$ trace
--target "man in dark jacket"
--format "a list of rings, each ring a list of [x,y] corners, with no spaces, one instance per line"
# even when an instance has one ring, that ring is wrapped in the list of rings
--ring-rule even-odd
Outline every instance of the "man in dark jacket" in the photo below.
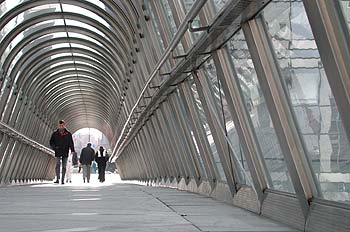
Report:
[[[94,159],[94,151],[91,147],[91,143],[88,143],[86,147],[82,149],[79,161],[82,166],[83,170],[83,179],[85,184],[85,179],[87,179],[88,184],[90,180],[91,166],[92,162]]]
[[[105,180],[105,173],[106,165],[108,158],[108,156],[105,149],[104,150],[103,146],[100,146],[99,150],[96,152],[95,161],[97,162],[98,166],[98,170],[99,176],[98,178],[100,182],[104,182]]]
[[[62,161],[62,176],[61,183],[64,184],[64,179],[66,171],[66,168],[69,150],[70,149],[72,153],[75,153],[74,147],[74,143],[72,138],[72,134],[65,128],[65,123],[62,119],[59,122],[58,128],[52,135],[50,140],[50,144],[51,148],[55,151],[56,165],[56,181],[53,183],[59,183],[60,177],[60,173],[61,159]]]

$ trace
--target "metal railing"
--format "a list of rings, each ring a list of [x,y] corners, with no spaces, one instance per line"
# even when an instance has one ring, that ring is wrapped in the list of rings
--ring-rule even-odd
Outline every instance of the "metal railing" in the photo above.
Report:
[[[0,122],[0,132],[1,132],[9,136],[10,137],[29,145],[37,149],[50,155],[54,156],[54,151],[41,144],[31,139],[25,135],[13,128],[6,124],[2,122]]]

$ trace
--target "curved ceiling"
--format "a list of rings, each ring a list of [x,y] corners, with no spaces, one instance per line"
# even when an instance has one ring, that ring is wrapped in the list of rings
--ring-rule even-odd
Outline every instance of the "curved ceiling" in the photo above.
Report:
[[[88,0],[37,0],[33,1],[13,0],[0,0],[0,48],[1,102],[8,102],[0,106],[2,111],[9,108],[14,108],[15,101],[11,96],[16,95],[17,100],[27,99],[41,116],[43,120],[48,118],[47,124],[53,129],[59,119],[66,119],[69,129],[73,132],[85,127],[97,128],[105,134],[113,142],[114,134],[120,126],[120,117],[126,114],[126,104],[132,104],[126,101],[126,91],[133,69],[131,64],[135,64],[137,59],[134,54],[138,52],[137,42],[140,37],[137,23],[138,13],[132,1]]]

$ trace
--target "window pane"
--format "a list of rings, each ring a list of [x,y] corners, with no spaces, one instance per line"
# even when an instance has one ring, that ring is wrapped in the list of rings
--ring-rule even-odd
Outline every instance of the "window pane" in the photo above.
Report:
[[[171,8],[169,4],[168,0],[160,0],[164,10],[165,17],[167,20],[170,26],[170,31],[172,35],[173,38],[177,31],[177,28],[173,15]],[[184,53],[184,49],[181,42],[177,46],[176,50],[180,53],[178,54],[182,54]]]
[[[302,1],[290,1],[282,2],[272,1],[266,8],[263,13],[265,18],[275,51],[277,59],[281,68],[286,91],[289,96],[293,111],[297,121],[300,132],[304,141],[306,151],[316,177],[320,183],[321,192],[318,196],[330,200],[348,202],[350,203],[350,163],[349,142],[346,136],[341,119],[322,64],[306,14]]]
[[[216,178],[222,181],[227,182],[225,174],[219,157],[216,146],[214,142],[212,134],[205,115],[201,101],[199,97],[195,83],[194,84],[194,80],[191,84],[191,88],[196,104],[196,109],[200,116],[200,119],[203,126],[205,130],[206,134],[210,147],[212,151],[213,157],[215,164],[220,176]]]
[[[182,113],[184,120],[185,125],[184,130],[188,130],[188,131],[190,134],[193,141],[188,141],[189,145],[191,143],[194,145],[195,149],[195,154],[191,154],[192,156],[196,156],[197,160],[199,161],[198,165],[198,167],[196,162],[194,162],[195,168],[199,171],[201,176],[205,178],[207,178],[207,175],[205,171],[204,166],[203,160],[198,147],[197,144],[197,142],[195,138],[194,133],[192,129],[191,124],[189,120],[190,115],[187,115],[187,113],[183,104],[187,104],[184,102],[183,102],[178,90],[177,90],[174,97],[177,97],[180,107],[180,109],[179,109]]]
[[[47,4],[49,5],[44,5],[32,8],[25,11],[19,14],[14,17],[2,28],[0,28],[0,41],[12,30],[17,26],[22,23],[26,20],[30,20],[33,17],[35,17],[41,14],[47,13],[50,12],[58,12],[59,10],[59,5],[57,4]],[[8,2],[10,1],[5,1]]]
[[[233,163],[237,161],[236,165],[239,169],[240,175],[240,180],[239,180],[241,184],[251,185],[252,182],[250,173],[245,157],[244,153],[241,147],[240,140],[237,133],[232,117],[229,111],[225,95],[222,88],[221,84],[217,78],[216,69],[213,60],[208,60],[210,61],[206,62],[203,69],[205,73],[211,87],[212,95],[213,100],[217,107],[215,110],[218,112],[217,116],[222,124],[223,128],[230,143],[227,143],[230,154],[230,158]]]
[[[195,1],[196,0],[184,0],[184,6],[186,14],[187,14],[189,10],[190,10],[193,5]],[[204,31],[200,31],[196,32],[192,32],[190,33],[192,38],[192,43],[194,43],[198,40],[200,36],[203,32]],[[197,15],[193,20],[192,25],[194,28],[198,28],[202,26],[199,16]]]
[[[0,4],[0,17],[2,17],[5,13],[9,11],[16,6],[21,3],[25,1],[21,0],[12,0],[10,1],[5,1]]]
[[[344,16],[347,23],[349,27],[350,30],[350,0],[338,0],[340,3],[343,13]]]
[[[163,42],[160,31],[160,27],[158,25],[158,21],[156,19],[153,11],[150,4],[149,5],[149,0],[146,0],[145,3],[146,6],[150,15],[150,21],[151,21],[153,26],[155,30],[157,39],[155,41],[154,40],[156,47],[158,43],[159,44],[159,48],[160,46],[162,53],[165,49],[164,42]]]
[[[263,95],[257,77],[243,33],[240,30],[229,42],[228,46],[234,65],[235,71],[237,75],[244,99],[245,99],[245,104],[250,116],[252,125],[253,125],[262,153],[268,173],[272,182],[272,186],[269,187],[277,190],[289,192],[295,192],[287,167],[287,165],[281,150],[273,124]]]
[[[228,0],[212,0],[214,3],[215,8],[216,12],[219,12]]]

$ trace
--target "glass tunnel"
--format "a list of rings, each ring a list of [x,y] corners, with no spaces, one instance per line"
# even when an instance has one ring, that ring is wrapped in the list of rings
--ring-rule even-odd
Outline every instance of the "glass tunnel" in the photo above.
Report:
[[[49,139],[59,120],[64,119],[72,134],[83,128],[96,128],[104,134],[111,147],[110,161],[115,163],[122,180],[133,180],[200,193],[282,222],[304,231],[350,231],[350,0],[78,0],[0,0],[0,182],[5,185],[38,180],[53,180],[55,176],[55,156],[49,145]]]

